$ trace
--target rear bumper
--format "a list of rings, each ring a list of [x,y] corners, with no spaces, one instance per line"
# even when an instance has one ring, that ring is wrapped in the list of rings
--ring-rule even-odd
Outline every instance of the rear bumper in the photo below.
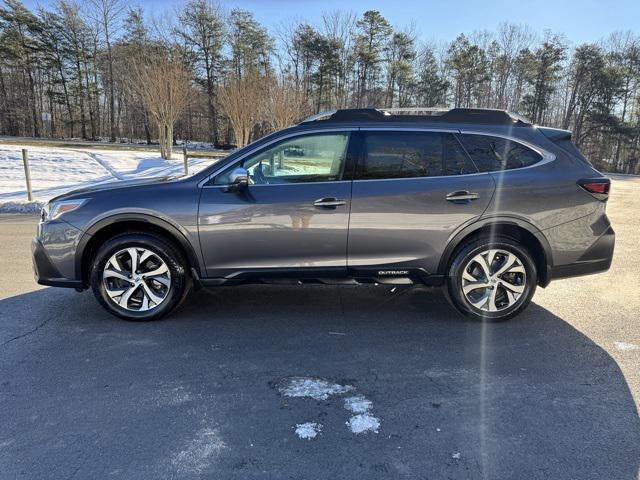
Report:
[[[570,264],[553,266],[550,270],[550,280],[587,275],[607,271],[610,267],[612,262],[615,243],[615,233],[610,225],[606,230],[577,261]]]
[[[51,261],[44,247],[38,238],[33,238],[31,246],[32,254],[32,260],[35,279],[39,285],[74,288],[82,288],[82,282],[65,278],[61,274]]]

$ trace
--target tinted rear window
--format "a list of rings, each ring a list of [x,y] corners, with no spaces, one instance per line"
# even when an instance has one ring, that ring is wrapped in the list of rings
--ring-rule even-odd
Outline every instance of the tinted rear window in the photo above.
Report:
[[[364,157],[356,171],[356,179],[410,178],[476,173],[477,171],[466,155],[454,135],[432,132],[365,132],[364,137]]]
[[[537,152],[519,143],[504,138],[491,136],[470,134],[464,134],[459,136],[466,150],[478,169],[482,172],[495,171],[526,167],[534,164],[542,160],[542,156]]]

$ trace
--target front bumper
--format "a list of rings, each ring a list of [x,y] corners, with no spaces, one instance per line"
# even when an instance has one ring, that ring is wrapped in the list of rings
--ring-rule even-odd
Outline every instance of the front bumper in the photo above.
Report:
[[[39,239],[34,237],[31,244],[33,269],[36,282],[41,285],[61,287],[78,288],[82,288],[82,283],[81,281],[64,278],[51,261],[44,247]]]

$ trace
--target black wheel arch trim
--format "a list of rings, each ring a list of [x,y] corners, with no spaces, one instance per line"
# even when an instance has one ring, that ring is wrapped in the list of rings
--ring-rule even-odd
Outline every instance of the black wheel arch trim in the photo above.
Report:
[[[501,226],[509,226],[522,228],[535,237],[543,248],[546,261],[545,270],[538,272],[540,286],[545,287],[551,281],[551,272],[553,264],[553,259],[552,250],[546,237],[541,231],[529,222],[520,218],[505,216],[493,216],[478,219],[460,228],[449,240],[444,250],[439,263],[437,274],[446,275],[448,265],[454,252],[464,239],[470,235],[487,229],[494,225]]]
[[[100,219],[86,228],[77,245],[75,260],[75,266],[76,278],[83,279],[83,258],[86,246],[95,234],[104,228],[118,223],[133,222],[146,222],[167,231],[177,241],[187,254],[189,264],[187,269],[195,269],[199,276],[201,276],[201,262],[195,250],[185,234],[181,229],[170,222],[161,218],[145,213],[118,213]]]

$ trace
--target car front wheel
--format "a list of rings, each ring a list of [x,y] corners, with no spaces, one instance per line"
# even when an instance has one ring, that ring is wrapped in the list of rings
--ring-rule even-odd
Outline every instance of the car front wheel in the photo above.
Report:
[[[500,236],[495,238],[480,238],[462,247],[455,255],[449,267],[446,289],[449,299],[458,310],[471,318],[482,321],[501,321],[512,317],[524,310],[529,303],[535,291],[538,279],[534,260],[528,250],[513,238]]]
[[[93,291],[99,302],[111,313],[127,320],[145,321],[158,319],[173,310],[186,295],[189,287],[189,279],[185,269],[186,261],[180,251],[171,243],[160,237],[145,233],[129,233],[114,237],[105,243],[98,251],[92,264],[90,280]]]

